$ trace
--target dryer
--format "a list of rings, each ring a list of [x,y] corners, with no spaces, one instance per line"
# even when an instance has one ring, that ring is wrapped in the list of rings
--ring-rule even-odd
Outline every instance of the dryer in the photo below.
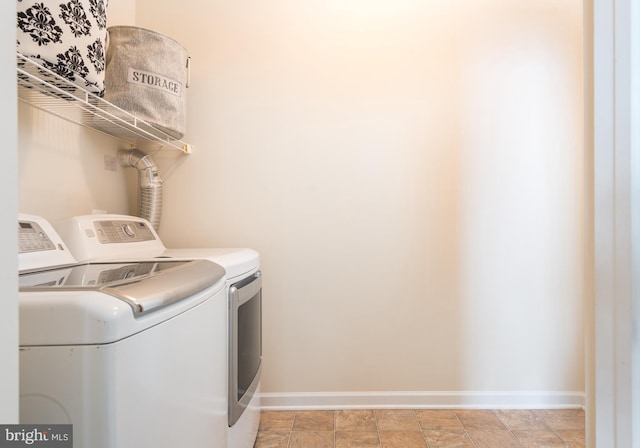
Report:
[[[60,223],[55,227],[77,260],[82,261],[100,259],[138,259],[209,260],[224,267],[226,273],[227,317],[226,327],[227,361],[225,365],[227,370],[227,404],[228,448],[252,448],[256,439],[260,418],[260,390],[262,363],[262,283],[259,252],[248,248],[197,248],[167,249],[149,222],[142,218],[124,215],[105,214],[77,216]],[[114,234],[119,242],[109,243]]]
[[[166,249],[161,256],[176,259],[201,259],[213,261],[223,266],[227,272],[228,296],[228,448],[252,448],[257,435],[260,419],[260,390],[262,370],[262,283],[259,254],[254,250],[246,248],[201,248],[199,249]]]
[[[178,446],[202,447],[225,446],[227,441],[226,345],[227,291],[224,268],[208,260],[176,260],[78,261],[73,257],[63,241],[45,219],[22,213],[19,217],[20,409],[20,422],[35,424],[73,424],[74,446],[81,448],[137,448],[144,446],[171,448]]]

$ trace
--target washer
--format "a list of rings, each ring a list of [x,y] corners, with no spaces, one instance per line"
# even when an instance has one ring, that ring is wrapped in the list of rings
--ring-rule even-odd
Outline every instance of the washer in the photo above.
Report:
[[[226,351],[227,287],[223,267],[207,260],[144,260],[80,262],[74,258],[61,238],[43,217],[21,214],[19,218],[20,406],[20,422],[27,424],[73,424],[74,446],[82,448],[122,448],[191,446],[198,448],[227,446],[227,384]]]
[[[259,253],[252,249],[244,248],[197,248],[167,249],[149,222],[142,218],[123,215],[106,214],[77,216],[60,223],[55,227],[77,260],[81,261],[108,259],[145,258],[154,260],[168,258],[176,260],[209,260],[224,267],[226,274],[228,305],[227,333],[228,359],[226,366],[228,374],[227,387],[227,402],[228,448],[252,448],[256,439],[260,418],[260,389],[262,356],[261,277]],[[108,234],[116,234],[123,237],[122,243],[113,244],[106,242]]]

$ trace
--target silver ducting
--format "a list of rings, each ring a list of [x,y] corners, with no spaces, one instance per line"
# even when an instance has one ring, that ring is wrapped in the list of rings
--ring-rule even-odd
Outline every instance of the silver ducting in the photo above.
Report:
[[[132,150],[118,150],[118,156],[120,165],[124,167],[132,167],[138,169],[138,174],[140,190],[139,205],[139,216],[148,220],[156,231],[159,231],[162,207],[162,181],[159,176],[159,168],[150,156],[136,149]]]

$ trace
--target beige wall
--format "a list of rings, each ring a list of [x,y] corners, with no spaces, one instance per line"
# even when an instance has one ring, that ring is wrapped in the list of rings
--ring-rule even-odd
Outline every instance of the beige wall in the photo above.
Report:
[[[261,251],[264,270],[265,365],[262,390],[271,394],[359,391],[584,391],[582,281],[583,200],[581,2],[491,0],[458,2],[412,1],[200,1],[137,0],[136,24],[173,36],[187,47],[194,61],[186,140],[196,146],[189,158],[159,153],[166,193],[161,235],[169,246],[251,246]]]

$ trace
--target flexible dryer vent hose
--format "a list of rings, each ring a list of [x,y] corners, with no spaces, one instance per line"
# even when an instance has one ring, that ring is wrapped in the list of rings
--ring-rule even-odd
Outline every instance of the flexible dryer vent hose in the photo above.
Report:
[[[140,205],[139,216],[148,220],[156,231],[159,230],[162,207],[162,181],[159,176],[159,172],[158,167],[150,156],[136,149],[131,150],[119,150],[118,155],[121,166],[126,167],[132,167],[137,169],[140,188]]]

